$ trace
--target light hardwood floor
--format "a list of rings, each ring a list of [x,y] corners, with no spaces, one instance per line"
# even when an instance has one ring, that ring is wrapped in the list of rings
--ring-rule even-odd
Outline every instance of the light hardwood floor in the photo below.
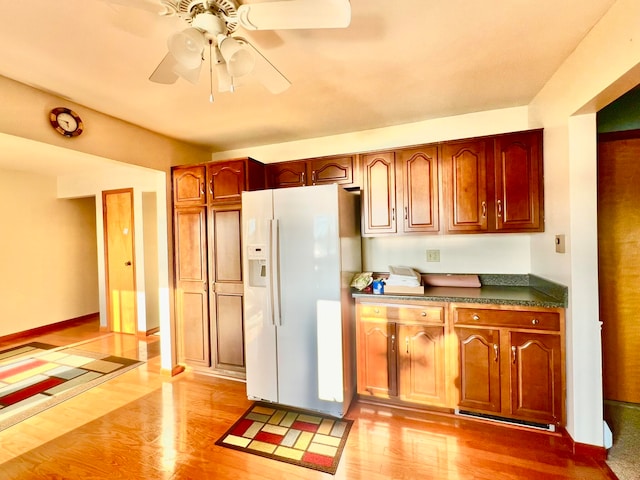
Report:
[[[82,348],[146,360],[145,364],[3,431],[0,435],[0,479],[151,479],[240,479],[244,480],[289,479],[346,479],[350,480],[411,479],[487,480],[492,479],[565,479],[600,480],[614,477],[592,459],[573,457],[568,439],[543,433],[519,430],[445,415],[425,414],[355,403],[347,415],[354,421],[336,476],[216,446],[215,442],[250,405],[242,382],[194,374],[188,371],[171,379],[160,374],[157,336],[144,341],[129,335],[101,334],[94,322],[41,336],[0,344],[0,349],[34,340],[60,345],[83,342]]]

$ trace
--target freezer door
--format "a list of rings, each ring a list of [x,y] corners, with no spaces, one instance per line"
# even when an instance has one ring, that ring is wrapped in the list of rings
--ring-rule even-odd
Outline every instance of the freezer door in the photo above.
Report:
[[[278,219],[280,260],[279,264],[280,282],[280,325],[277,329],[278,359],[278,403],[331,413],[340,414],[342,407],[341,391],[337,393],[335,399],[326,399],[326,388],[320,388],[319,361],[323,364],[322,377],[332,379],[342,386],[342,341],[340,329],[340,252],[337,185],[328,185],[274,190],[274,218]],[[318,357],[327,354],[327,340],[334,348],[329,348],[331,361]],[[319,336],[324,339],[319,349]]]
[[[270,294],[272,290],[272,258],[270,254],[271,228],[273,213],[272,190],[243,192],[242,197],[243,245],[244,297],[244,322],[246,377],[247,394],[249,398],[278,402],[278,387],[276,353],[276,331]],[[263,265],[266,260],[266,282],[248,281],[257,274],[251,270],[250,261]],[[258,260],[259,252],[264,252],[264,259]]]

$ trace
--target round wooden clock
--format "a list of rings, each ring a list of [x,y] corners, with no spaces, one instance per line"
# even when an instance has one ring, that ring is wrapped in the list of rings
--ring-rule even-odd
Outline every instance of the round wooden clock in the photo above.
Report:
[[[80,135],[83,130],[83,123],[79,115],[69,108],[63,107],[58,107],[51,110],[49,118],[51,124],[57,132],[67,137],[74,137]]]

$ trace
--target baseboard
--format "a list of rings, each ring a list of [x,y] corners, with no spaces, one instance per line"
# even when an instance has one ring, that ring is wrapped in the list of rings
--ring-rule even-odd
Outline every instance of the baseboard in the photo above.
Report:
[[[136,336],[143,339],[156,333],[160,331],[160,327],[156,327],[145,331],[138,331],[136,332]]]
[[[18,332],[0,337],[0,343],[10,342],[21,338],[45,335],[54,331],[92,322],[99,318],[99,312],[93,313],[70,319]]]
[[[574,442],[574,454],[578,456],[588,457],[600,462],[605,462],[607,455],[607,451],[604,447],[587,444],[582,443]]]

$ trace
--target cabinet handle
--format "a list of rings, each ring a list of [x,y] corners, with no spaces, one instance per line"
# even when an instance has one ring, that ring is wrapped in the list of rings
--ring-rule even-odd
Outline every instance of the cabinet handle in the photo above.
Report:
[[[201,185],[200,192],[200,194],[203,195],[205,194],[205,187],[203,182]]]
[[[301,174],[301,182],[304,186],[306,184],[305,177],[305,173],[307,173],[303,171]]]
[[[407,220],[408,218],[408,207],[405,206],[404,209],[404,219]]]
[[[315,185],[316,179],[316,174],[315,170],[313,171],[312,172],[312,185]]]
[[[501,200],[499,200],[497,201],[498,213],[498,217],[501,217],[502,215],[502,204]]]
[[[487,211],[487,206],[485,201],[483,201],[481,205],[482,205],[482,217],[486,217]]]
[[[532,324],[533,325],[537,325],[539,324],[539,320],[535,318],[534,319],[533,318],[531,322]]]
[[[392,352],[395,352],[395,335],[392,335],[391,337],[392,345],[392,349],[391,347]]]
[[[475,314],[473,314],[472,319],[475,321],[481,320],[480,319],[479,315]]]
[[[209,192],[212,196],[213,195],[212,180],[213,179],[210,179],[209,184]]]
[[[516,351],[516,346],[512,346],[511,348],[512,354],[512,363],[515,364],[516,364],[516,358],[517,360]]]
[[[494,361],[497,362],[498,362],[499,356],[499,348],[497,344],[493,344],[494,354]]]
[[[392,208],[392,221],[396,222],[395,221],[395,208],[396,207]]]
[[[406,345],[406,353],[409,354],[409,337],[406,337],[405,341]]]

